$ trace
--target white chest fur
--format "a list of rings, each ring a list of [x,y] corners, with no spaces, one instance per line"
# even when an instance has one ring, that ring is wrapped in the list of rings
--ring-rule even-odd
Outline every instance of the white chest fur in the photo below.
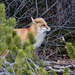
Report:
[[[46,33],[39,33],[39,31],[36,37],[37,42],[34,44],[35,48],[38,48],[42,43],[45,37]]]

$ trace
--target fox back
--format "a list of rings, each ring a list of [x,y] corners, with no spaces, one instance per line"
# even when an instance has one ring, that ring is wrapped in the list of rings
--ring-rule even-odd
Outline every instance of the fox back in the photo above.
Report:
[[[38,48],[42,43],[46,35],[46,32],[49,31],[50,31],[50,27],[48,27],[46,22],[43,18],[39,18],[33,19],[31,16],[32,22],[32,23],[29,28],[24,28],[18,29],[14,29],[20,37],[22,41],[22,44],[24,44],[24,42],[28,40],[28,32],[32,32],[36,40],[36,43],[34,44],[35,48]]]

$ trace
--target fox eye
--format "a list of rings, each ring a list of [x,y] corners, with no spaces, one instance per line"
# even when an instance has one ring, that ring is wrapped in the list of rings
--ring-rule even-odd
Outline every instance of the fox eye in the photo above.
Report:
[[[41,25],[44,26],[46,25]]]

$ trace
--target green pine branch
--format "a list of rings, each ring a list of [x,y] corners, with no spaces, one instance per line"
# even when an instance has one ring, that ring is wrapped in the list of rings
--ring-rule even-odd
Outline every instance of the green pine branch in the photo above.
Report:
[[[71,44],[73,43],[66,43],[67,48],[67,52],[68,54],[71,59],[75,59],[75,47]]]

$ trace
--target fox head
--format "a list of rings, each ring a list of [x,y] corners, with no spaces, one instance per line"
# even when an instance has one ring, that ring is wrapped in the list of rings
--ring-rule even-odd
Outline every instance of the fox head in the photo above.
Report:
[[[49,26],[48,27],[46,22],[43,18],[39,18],[33,19],[31,16],[32,22],[34,25],[34,26],[37,30],[37,32],[44,33],[47,31],[50,31],[51,28]]]
[[[46,35],[46,32],[49,31],[50,31],[50,27],[48,26],[47,25],[46,21],[42,18],[38,18],[34,19],[31,17],[32,20],[33,30],[35,30],[36,34],[35,39],[36,37],[37,42],[34,44],[35,48],[38,48],[42,43]]]

